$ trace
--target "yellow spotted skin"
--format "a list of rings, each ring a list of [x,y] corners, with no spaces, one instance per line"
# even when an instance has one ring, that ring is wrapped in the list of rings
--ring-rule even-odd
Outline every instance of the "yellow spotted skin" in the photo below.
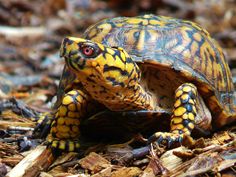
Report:
[[[178,87],[175,93],[175,102],[172,113],[170,125],[171,129],[170,128],[170,133],[166,132],[158,132],[154,134],[149,138],[149,142],[158,141],[156,142],[160,143],[164,140],[168,141],[167,142],[168,147],[169,147],[175,142],[182,142],[185,136],[190,136],[191,132],[194,128],[197,107],[198,101],[197,89],[193,84],[189,83],[185,83]]]
[[[198,98],[197,92],[198,94],[197,89],[193,84],[189,83],[184,83],[177,89],[176,94],[180,90],[182,91],[182,94],[180,95],[175,94],[177,95],[175,97],[176,102],[180,102],[180,104],[175,104],[174,106],[173,113],[171,117],[171,132],[181,134],[185,134],[190,135],[191,132],[194,128],[194,122],[196,114],[197,114],[196,110],[197,104],[197,96]]]
[[[151,114],[160,110],[164,110],[170,114],[170,132],[162,132],[158,131],[149,138],[149,142],[157,141],[161,144],[167,142],[168,147],[175,143],[181,143],[184,138],[191,136],[191,132],[196,126],[204,131],[208,131],[236,121],[236,113],[234,91],[231,73],[221,48],[211,37],[207,31],[194,22],[161,16],[148,15],[133,17],[120,17],[103,20],[87,29],[82,38],[68,37],[63,40],[60,52],[66,63],[61,79],[55,107],[56,111],[48,139],[52,147],[72,151],[79,149],[80,126],[82,121],[90,116],[92,109],[96,113],[105,109],[114,112],[126,111],[126,115],[138,115],[140,111],[145,110],[148,118],[162,114]],[[94,102],[89,107],[88,102]]]
[[[83,91],[79,90],[72,90],[65,94],[60,105],[55,114],[55,119],[52,123],[51,126],[50,134],[47,138],[47,140],[51,145],[52,147],[68,151],[76,151],[80,146],[78,139],[80,135],[80,132],[79,127],[81,119],[85,116],[87,110],[86,107],[88,106],[90,98],[87,94],[83,93]]]

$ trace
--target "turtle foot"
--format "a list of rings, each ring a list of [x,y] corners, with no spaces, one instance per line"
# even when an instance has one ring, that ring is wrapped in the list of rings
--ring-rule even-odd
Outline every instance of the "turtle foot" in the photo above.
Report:
[[[161,144],[167,146],[169,149],[172,145],[176,144],[181,145],[183,141],[184,135],[182,134],[173,133],[165,132],[157,132],[151,136],[148,140],[148,143],[151,143],[156,141],[157,143],[161,145]]]

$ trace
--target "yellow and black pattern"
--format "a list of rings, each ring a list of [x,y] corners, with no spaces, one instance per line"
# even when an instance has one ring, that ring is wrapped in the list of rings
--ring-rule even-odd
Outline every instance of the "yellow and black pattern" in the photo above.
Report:
[[[74,151],[79,148],[80,145],[78,141],[80,134],[79,128],[81,120],[86,114],[88,102],[89,102],[89,96],[81,91],[79,90],[72,90],[66,94],[62,100],[61,104],[58,109],[55,115],[55,119],[53,122],[52,121],[50,134],[47,139],[50,144],[51,142],[52,147],[64,150],[70,151]]]
[[[79,77],[84,89],[91,95],[91,97],[107,107],[108,108],[113,111],[135,110],[146,109],[151,110],[155,109],[155,102],[151,99],[151,95],[144,90],[139,83],[141,76],[140,70],[137,65],[123,49],[119,47],[117,48],[113,48],[107,47],[101,44],[79,38],[69,37],[71,38],[65,38],[62,45],[61,54],[65,58],[68,65],[76,74]],[[92,55],[88,56],[83,52],[88,49],[94,53]]]
[[[199,104],[197,101],[197,89],[193,84],[189,83],[184,83],[176,90],[175,95],[175,101],[173,110],[171,118],[170,129],[170,133],[166,132],[158,132],[153,135],[149,138],[149,142],[157,141],[159,143],[167,142],[169,148],[174,142],[180,143],[182,142],[184,137],[186,136],[190,136],[191,132],[194,128],[195,120],[195,118],[197,114],[197,104]]]
[[[199,82],[203,82],[205,85],[209,85],[209,89],[213,90],[212,95],[216,96],[221,105],[227,110],[229,114],[234,113],[234,105],[224,101],[226,96],[234,101],[233,94],[234,89],[233,87],[231,74],[223,53],[217,42],[212,39],[207,31],[195,23],[189,21],[177,19],[169,17],[149,15],[145,15],[141,16],[128,18],[122,17],[107,19],[92,26],[85,32],[84,37],[93,41],[101,43],[108,46],[119,46],[124,48],[136,62],[148,62],[168,65],[178,72],[179,70],[184,76]],[[199,90],[203,93],[206,87]]]
[[[88,109],[90,101],[94,101],[93,108],[100,107],[116,112],[126,111],[130,113],[143,112],[150,113],[147,118],[158,116],[157,111],[163,110],[171,114],[170,132],[158,132],[149,138],[149,143],[156,140],[160,143],[167,142],[168,146],[175,142],[181,143],[185,136],[189,136],[197,123],[202,121],[207,122],[204,126],[205,130],[209,128],[213,117],[213,126],[218,127],[236,120],[236,113],[234,91],[231,74],[223,53],[221,48],[210,36],[208,32],[195,23],[169,17],[149,15],[144,15],[136,17],[121,17],[104,20],[88,28],[84,34],[84,38],[66,37],[62,43],[60,52],[61,56],[65,58],[66,64],[61,80],[56,107],[56,112],[51,127],[51,132],[48,138],[53,147],[73,151],[79,148],[80,126],[83,119],[89,116],[92,109]],[[208,109],[204,114],[200,108]]]
[[[48,133],[50,132],[50,128],[52,123],[54,119],[54,114],[51,112],[47,112],[39,114],[36,127],[34,129],[34,133],[37,133],[35,132],[40,131],[40,138],[44,138],[47,137]]]
[[[190,135],[192,130],[193,130],[195,121],[195,118],[197,114],[197,89],[193,84],[189,83],[183,83],[176,91],[175,96],[175,100],[173,112],[171,118],[171,131],[172,133],[176,133]]]

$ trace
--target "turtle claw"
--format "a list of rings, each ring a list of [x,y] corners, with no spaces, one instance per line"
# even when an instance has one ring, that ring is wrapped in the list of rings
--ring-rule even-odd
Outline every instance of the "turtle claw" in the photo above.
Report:
[[[57,150],[61,151],[74,152],[72,151],[78,152],[80,148],[80,145],[79,140],[64,140],[53,137],[51,134],[49,134],[46,141],[47,145],[53,149],[57,149]]]
[[[38,134],[36,133],[40,132],[39,134],[40,138],[45,138],[48,134],[50,130],[51,126],[52,121],[53,123],[54,117],[51,113],[44,113],[39,115],[39,119],[38,119],[36,127],[34,129],[34,134]]]
[[[177,144],[182,144],[183,138],[183,134],[172,133],[166,132],[158,132],[154,134],[150,137],[149,136],[148,143],[156,142],[155,141],[159,144],[161,144],[165,145],[169,148],[174,144],[179,143]]]

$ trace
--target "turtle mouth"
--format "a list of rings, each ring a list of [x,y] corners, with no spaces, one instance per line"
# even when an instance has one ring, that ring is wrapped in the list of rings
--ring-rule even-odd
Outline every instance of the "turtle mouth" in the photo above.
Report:
[[[82,57],[79,55],[73,55],[75,56],[67,57],[69,56],[64,56],[65,61],[69,68],[73,69],[71,70],[76,70],[76,71],[84,69],[85,63],[86,65],[86,60]]]

